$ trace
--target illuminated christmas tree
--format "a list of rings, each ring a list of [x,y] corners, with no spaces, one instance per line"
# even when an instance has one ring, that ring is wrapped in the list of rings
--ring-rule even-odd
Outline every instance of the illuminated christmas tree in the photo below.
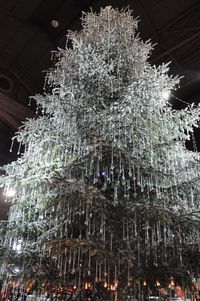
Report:
[[[83,15],[82,32],[68,32],[67,44],[72,46],[60,50],[54,54],[56,61],[55,68],[47,73],[44,95],[34,96],[41,117],[28,120],[14,138],[25,148],[23,155],[17,161],[5,166],[6,176],[2,177],[2,182],[6,190],[12,187],[18,192],[11,207],[5,235],[2,235],[2,247],[4,258],[1,268],[1,273],[5,283],[12,279],[18,279],[27,287],[32,279],[39,279],[46,290],[53,285],[67,288],[75,298],[105,299],[109,293],[119,300],[130,298],[143,299],[155,285],[166,287],[171,277],[181,285],[198,276],[198,269],[200,238],[199,180],[200,174],[199,153],[190,151],[185,148],[185,141],[189,139],[194,126],[198,126],[200,108],[191,106],[181,111],[173,110],[167,99],[179,83],[179,79],[168,75],[168,65],[151,66],[148,60],[152,50],[151,41],[143,42],[136,33],[138,22],[128,10],[120,11],[107,7],[98,14],[91,12]]]

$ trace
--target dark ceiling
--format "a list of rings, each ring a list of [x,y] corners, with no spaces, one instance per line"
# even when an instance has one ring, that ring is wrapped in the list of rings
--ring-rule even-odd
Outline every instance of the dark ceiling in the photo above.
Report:
[[[133,11],[133,16],[140,16],[139,30],[143,40],[150,39],[157,44],[151,60],[154,65],[163,62],[171,61],[171,73],[183,76],[180,90],[175,94],[180,100],[191,102],[200,100],[200,0],[194,0],[94,0],[5,0],[0,0],[0,165],[4,164],[16,158],[16,151],[10,154],[9,150],[12,136],[19,126],[21,121],[28,117],[34,116],[34,111],[28,107],[28,96],[42,91],[44,79],[44,72],[52,65],[50,51],[65,46],[65,37],[68,29],[77,30],[81,28],[80,19],[82,11],[89,11],[91,7],[93,11],[98,11],[100,7],[109,5],[120,8],[129,6]],[[172,102],[175,108],[183,107],[183,102],[173,98]],[[51,21],[55,19],[59,21],[59,27],[55,28],[51,26]],[[200,134],[196,132],[196,138]]]

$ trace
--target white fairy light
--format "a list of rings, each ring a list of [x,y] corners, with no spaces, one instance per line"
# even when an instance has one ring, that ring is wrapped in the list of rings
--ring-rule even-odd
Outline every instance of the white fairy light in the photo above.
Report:
[[[4,193],[6,197],[11,198],[13,198],[16,194],[16,190],[12,188],[7,188],[9,189],[6,189]]]
[[[169,90],[164,90],[161,95],[161,98],[166,101],[169,100],[171,94]]]

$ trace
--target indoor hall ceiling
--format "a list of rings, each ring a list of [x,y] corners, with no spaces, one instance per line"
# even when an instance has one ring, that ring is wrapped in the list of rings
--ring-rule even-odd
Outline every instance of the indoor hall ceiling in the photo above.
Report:
[[[11,137],[22,121],[34,115],[34,110],[28,106],[28,96],[42,92],[45,71],[52,65],[50,52],[60,47],[65,47],[65,37],[68,29],[73,30],[79,30],[81,26],[80,18],[83,11],[99,11],[100,7],[111,5],[115,8],[128,7],[133,10],[133,16],[140,16],[139,29],[141,38],[145,40],[150,39],[156,46],[150,61],[154,64],[171,61],[171,73],[185,77],[181,81],[181,89],[175,94],[178,98],[191,103],[200,99],[200,0],[92,0],[6,0],[0,0],[0,164],[6,163],[16,158],[17,150],[12,153],[9,152]],[[172,102],[175,107],[179,108],[184,104],[174,98]],[[59,26],[55,29],[51,24],[51,20],[58,20]]]

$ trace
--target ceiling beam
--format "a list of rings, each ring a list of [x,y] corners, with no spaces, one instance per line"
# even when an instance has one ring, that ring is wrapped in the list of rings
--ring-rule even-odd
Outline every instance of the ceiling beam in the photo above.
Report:
[[[34,112],[28,108],[18,102],[10,97],[5,95],[0,92],[0,119],[4,122],[8,124],[11,128],[18,129],[20,122],[26,120],[26,118],[31,118],[34,116]]]
[[[170,28],[187,16],[192,12],[197,9],[200,5],[200,1],[197,1],[196,3],[186,10],[180,14],[174,19],[170,22],[165,25],[159,29],[157,30],[157,34],[163,33],[164,32]]]
[[[3,110],[0,109],[0,120],[2,121],[15,131],[16,130],[19,128],[20,124],[20,122],[14,119],[13,116],[12,116]]]
[[[200,34],[200,31],[197,32],[189,37],[180,42],[174,46],[164,51],[159,55],[155,57],[150,60],[151,63],[154,63],[162,59],[168,55],[172,53],[176,50],[180,48],[194,40],[198,38],[199,38]]]

